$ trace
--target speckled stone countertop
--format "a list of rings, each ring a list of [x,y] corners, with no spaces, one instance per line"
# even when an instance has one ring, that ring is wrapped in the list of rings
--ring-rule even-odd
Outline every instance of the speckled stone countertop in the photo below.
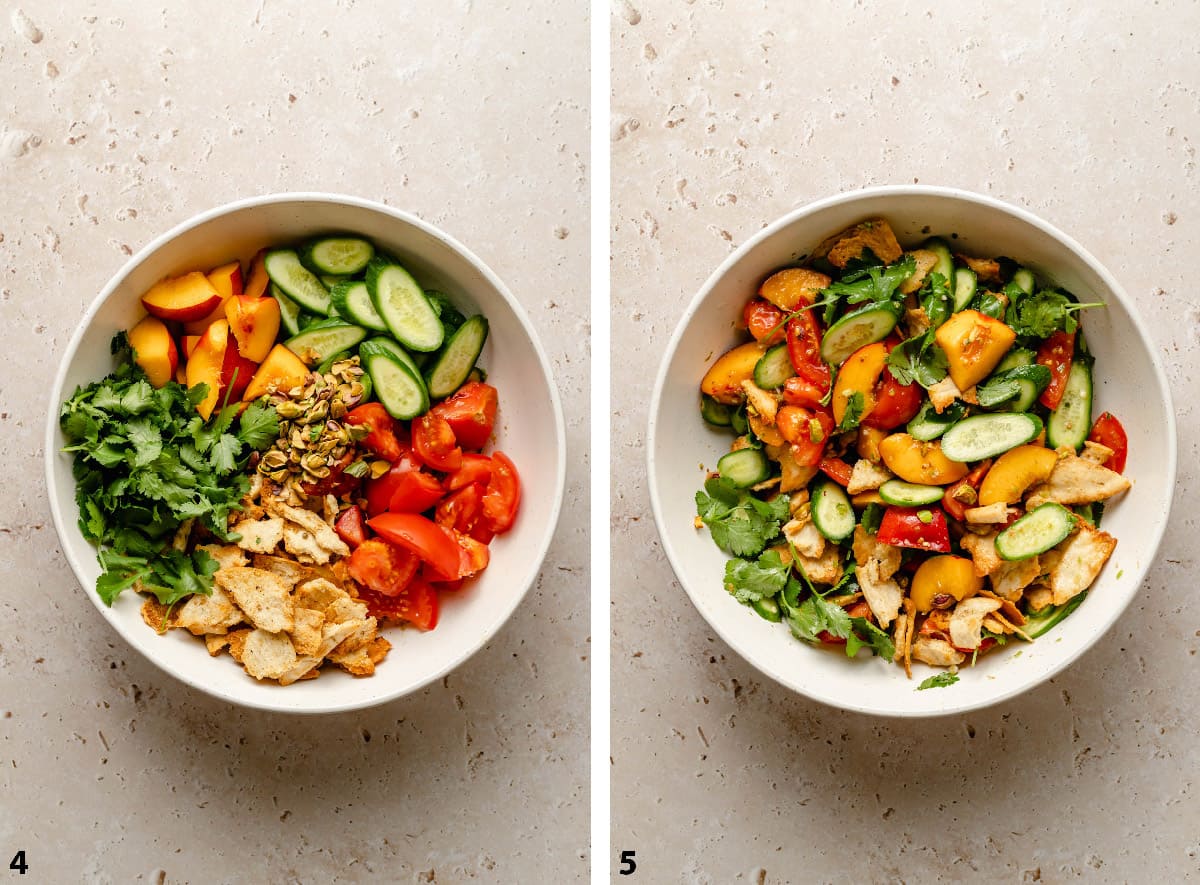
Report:
[[[513,3],[260,0],[218,4],[67,1],[5,5],[0,14],[0,441],[8,461],[7,490],[0,505],[0,879],[19,881],[8,860],[24,849],[32,882],[449,882],[583,881],[588,867],[587,361],[588,306],[587,20],[549,0]],[[190,215],[236,198],[288,189],[354,193],[414,212],[467,244],[503,278],[528,311],[552,360],[566,413],[569,454],[567,506],[541,578],[513,618],[488,647],[436,686],[373,711],[310,719],[232,709],[171,679],[125,646],[97,615],[58,549],[41,479],[46,400],[60,354],[84,308],[133,251]]]
[[[1197,489],[1194,383],[1200,364],[1200,308],[1193,280],[1200,221],[1200,53],[1180,35],[1200,32],[1200,8],[1192,4],[1034,3],[887,4],[616,0],[613,13],[613,338],[621,358],[614,360],[613,854],[634,848],[645,881],[698,883],[1182,881],[1200,872],[1198,701],[1195,521],[1186,504]],[[669,336],[694,293],[720,261],[766,223],[816,198],[869,185],[916,182],[964,187],[1024,206],[1077,237],[1122,283],[1142,313],[1167,366],[1179,417],[1181,470],[1175,517],[1159,559],[1125,619],[1092,651],[1061,676],[1016,701],[983,712],[931,721],[886,721],[827,709],[767,681],[719,640],[690,604],[662,555],[645,488],[644,438],[649,390]]]

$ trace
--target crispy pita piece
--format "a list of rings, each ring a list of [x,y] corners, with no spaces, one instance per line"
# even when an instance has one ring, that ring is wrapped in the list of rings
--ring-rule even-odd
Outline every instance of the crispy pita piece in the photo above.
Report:
[[[366,605],[345,594],[336,599],[326,608],[325,615],[327,623],[336,624],[353,621],[358,622],[366,620],[369,612]]]
[[[951,644],[957,649],[973,650],[978,648],[981,642],[981,631],[984,618],[1001,607],[1001,601],[990,597],[976,596],[963,600],[956,605],[951,615],[949,629]]]
[[[144,622],[159,634],[166,633],[168,629],[177,625],[177,615],[172,613],[172,607],[159,602],[155,596],[146,596],[139,611]]]
[[[1004,565],[1004,561],[999,556],[995,549],[995,539],[998,533],[992,532],[987,534],[978,534],[970,533],[964,534],[960,542],[962,547],[971,555],[976,575],[982,577],[988,576],[994,573]]]
[[[319,544],[315,536],[306,529],[294,523],[285,523],[283,530],[283,540],[284,548],[300,562],[306,564],[324,564],[328,562],[331,554]]]
[[[1056,548],[1062,556],[1049,573],[1049,585],[1053,595],[1053,604],[1061,605],[1091,586],[1118,543],[1114,537],[1081,522],[1079,530]]]
[[[1043,503],[1050,501],[1065,505],[1093,503],[1105,500],[1130,488],[1131,482],[1120,474],[1091,460],[1076,456],[1073,451],[1064,451],[1060,448],[1060,458],[1046,481],[1034,487],[1027,497],[1027,508],[1031,510]]]
[[[912,675],[911,666],[913,639],[915,631],[916,621],[916,609],[914,601],[906,597],[903,604],[905,611],[908,616],[907,627],[903,656],[904,666],[907,678],[911,679]]]
[[[847,494],[853,495],[865,491],[869,491],[877,489],[894,476],[883,464],[876,464],[865,458],[860,458],[854,465],[846,490]]]
[[[290,558],[282,556],[263,554],[256,554],[253,558],[253,566],[273,573],[282,578],[290,587],[301,581],[317,576],[317,571]]]
[[[273,552],[282,540],[284,520],[278,517],[269,517],[264,519],[254,520],[247,519],[237,524],[233,530],[241,535],[241,539],[237,542],[237,546],[242,549],[253,553],[266,554]]]
[[[910,277],[900,284],[899,291],[903,294],[910,294],[918,292],[922,286],[926,277],[936,266],[939,259],[938,255],[930,250],[922,249],[917,249],[908,253],[915,261],[915,271]]]
[[[1035,613],[1043,609],[1052,604],[1053,600],[1053,592],[1047,587],[1041,585],[1037,585],[1028,589],[1025,593],[1025,598],[1031,612]]]
[[[244,619],[243,614],[219,582],[214,581],[210,595],[193,594],[180,608],[175,620],[178,626],[188,629],[193,635],[218,634],[226,633],[228,629],[242,623]]]
[[[920,662],[937,667],[948,667],[960,664],[965,660],[965,655],[959,652],[947,641],[919,635],[912,648],[912,657]]]
[[[827,544],[822,554],[817,557],[808,557],[798,553],[794,563],[811,582],[819,584],[835,584],[841,579],[843,572],[839,548],[832,544]]]
[[[172,540],[172,548],[177,551],[186,551],[195,521],[194,517],[183,521],[176,531]]]
[[[227,568],[243,566],[248,562],[247,557],[241,549],[234,545],[206,544],[197,548],[206,552],[216,560],[219,568]]]
[[[983,629],[995,634],[1008,634],[1012,632],[1012,627],[994,613],[985,617],[982,623]]]
[[[994,259],[977,258],[960,253],[956,253],[956,257],[975,273],[979,281],[992,283],[1001,281],[1001,269],[998,261]]]
[[[880,542],[860,525],[854,531],[853,552],[858,565],[856,575],[859,585],[870,608],[881,626],[887,628],[900,610],[904,595],[903,591],[891,577],[900,567],[901,549]]]
[[[323,515],[327,524],[331,526],[335,524],[339,511],[339,506],[337,497],[331,494],[326,494],[322,500]]]
[[[1023,590],[1042,574],[1040,558],[1036,555],[1028,559],[1010,562],[1002,562],[1001,566],[990,575],[992,590],[997,597],[1015,602],[1021,598]]]
[[[826,546],[824,537],[809,517],[804,520],[798,519],[792,519],[781,528],[784,535],[800,555],[812,558],[820,557],[824,551]]]
[[[1009,621],[999,610],[988,617],[999,622],[1005,628],[1003,632],[1008,633],[1014,633],[1028,642],[1033,640],[1021,629],[1019,625]],[[1020,624],[1026,623],[1023,616]]]
[[[882,264],[892,264],[902,256],[903,252],[889,223],[880,216],[866,220],[833,235],[817,246],[812,255],[813,260],[825,259],[836,268],[845,268],[850,261],[860,258],[868,248]]]
[[[289,593],[289,586],[279,575],[252,566],[219,570],[215,576],[216,583],[228,591],[249,622],[256,627],[270,633],[288,632],[293,628],[294,620],[293,613],[294,605]]]
[[[246,639],[242,653],[242,662],[248,674],[257,679],[278,679],[296,665],[297,654],[287,634],[254,629]]]
[[[286,686],[298,681],[315,678],[319,675],[323,657],[319,656],[299,656],[291,667],[284,673],[277,678],[281,686]]]
[[[759,416],[766,425],[774,426],[780,401],[772,394],[761,388],[750,379],[742,380],[742,387],[745,394],[748,407]],[[779,442],[774,444],[782,444],[782,437]]]
[[[303,529],[311,535],[316,544],[327,553],[319,562],[327,562],[330,554],[341,556],[349,556],[350,550],[327,522],[319,515],[308,510],[288,506],[275,502],[267,505],[270,512]],[[287,543],[287,531],[285,526],[285,547]]]
[[[298,654],[304,656],[315,655],[321,646],[323,634],[322,630],[325,620],[323,612],[297,606],[294,612],[294,626],[292,632],[292,642]]]
[[[358,647],[354,652],[336,659],[331,656],[330,660],[354,676],[368,676],[373,675],[376,665],[382,661],[391,646],[387,640],[377,636],[374,640]]]
[[[210,656],[218,656],[222,650],[230,644],[230,637],[228,633],[222,633],[220,634],[210,634],[205,636],[205,642],[206,648]]]
[[[322,643],[317,658],[323,659],[342,642],[362,627],[365,619],[351,620],[340,622],[331,622],[328,618],[322,629],[323,634]]]
[[[806,487],[820,469],[816,465],[810,466],[801,466],[796,460],[789,445],[765,445],[765,450],[770,458],[778,462],[781,469],[781,477],[780,492],[785,493],[791,493]]]
[[[1007,503],[1000,501],[986,506],[967,508],[964,513],[966,522],[973,524],[1007,524],[1009,516],[1009,509]]]
[[[999,602],[1000,606],[998,610],[1004,617],[1016,623],[1017,626],[1022,626],[1026,623],[1026,619],[1017,607],[1014,602],[1004,598],[986,589],[981,589],[978,595],[987,598],[993,599]]]
[[[904,641],[907,631],[909,616],[906,611],[901,611],[897,616],[894,623],[893,636],[893,644],[895,648],[895,656],[893,660],[901,665],[903,661]]]
[[[253,630],[250,627],[233,631],[227,634],[228,647],[231,655],[239,664],[242,663],[244,646],[247,638]]]
[[[376,617],[364,618],[359,627],[328,653],[327,657],[336,663],[343,656],[353,653],[373,640],[378,634]]]
[[[928,388],[928,393],[935,410],[939,414],[951,405],[956,400],[963,397],[963,393],[949,376]]]
[[[314,578],[296,585],[293,598],[296,606],[319,612],[323,615],[332,604],[341,599],[350,599],[349,595],[342,589],[324,578]]]

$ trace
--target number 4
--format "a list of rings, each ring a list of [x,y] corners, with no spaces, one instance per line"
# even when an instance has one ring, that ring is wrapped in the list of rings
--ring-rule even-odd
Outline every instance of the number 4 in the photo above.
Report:
[[[625,876],[633,874],[637,868],[637,864],[635,858],[636,852],[631,850],[625,850],[621,852],[620,859],[621,867],[618,874]]]
[[[9,869],[18,871],[21,875],[25,875],[28,868],[25,857],[25,851],[20,849],[14,856],[9,866]]]

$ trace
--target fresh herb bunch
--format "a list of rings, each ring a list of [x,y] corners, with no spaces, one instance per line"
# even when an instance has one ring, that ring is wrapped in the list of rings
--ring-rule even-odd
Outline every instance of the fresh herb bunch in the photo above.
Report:
[[[217,563],[201,549],[190,553],[176,549],[171,542],[186,521],[195,519],[220,539],[232,539],[227,530],[228,514],[238,508],[250,482],[243,472],[251,452],[268,447],[278,431],[275,410],[259,402],[249,405],[232,431],[241,404],[227,405],[207,423],[196,413],[196,405],[207,395],[207,384],[186,388],[172,381],[156,390],[134,362],[125,334],[120,332],[111,343],[118,367],[108,377],[78,389],[60,410],[60,424],[70,444],[63,451],[73,453],[79,523],[83,536],[99,546],[98,558],[103,570],[95,588],[107,606],[135,582],[168,606],[193,593],[210,594]]]

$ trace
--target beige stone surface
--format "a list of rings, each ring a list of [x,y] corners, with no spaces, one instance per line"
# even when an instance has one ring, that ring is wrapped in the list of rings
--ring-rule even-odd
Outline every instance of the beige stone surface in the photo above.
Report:
[[[1194,380],[1199,371],[1200,316],[1194,282],[1200,210],[1196,149],[1200,136],[1200,54],[1182,35],[1200,31],[1200,10],[1194,4],[891,3],[620,0],[613,4],[613,239],[614,443],[613,849],[635,849],[646,881],[691,883],[1184,881],[1200,872],[1196,653],[1200,650],[1195,525],[1187,510],[1197,482]],[[643,436],[650,388],[670,333],[698,287],[730,251],[776,217],[815,198],[868,185],[913,182],[962,186],[1022,205],[1075,235],[1121,280],[1147,321],[1166,363],[1180,419],[1180,484],[1175,522],[1137,601],[1103,643],[1054,681],[1001,708],[934,721],[883,721],[821,707],[764,679],[717,638],[688,602],[660,550],[645,487]]]
[[[451,882],[582,881],[587,871],[587,359],[587,20],[553,0],[507,3],[338,0],[207,3],[65,1],[0,3],[0,443],[8,464],[0,514],[0,871],[23,849],[35,882]],[[231,710],[165,675],[131,651],[99,618],[58,550],[41,479],[46,398],[60,354],[85,306],[129,255],[154,236],[199,211],[242,196],[287,190],[343,191],[382,200],[441,226],[484,258],[524,303],[553,362],[566,412],[570,461],[566,509],[543,574],[513,618],[489,646],[435,687],[375,710],[313,719]]]

